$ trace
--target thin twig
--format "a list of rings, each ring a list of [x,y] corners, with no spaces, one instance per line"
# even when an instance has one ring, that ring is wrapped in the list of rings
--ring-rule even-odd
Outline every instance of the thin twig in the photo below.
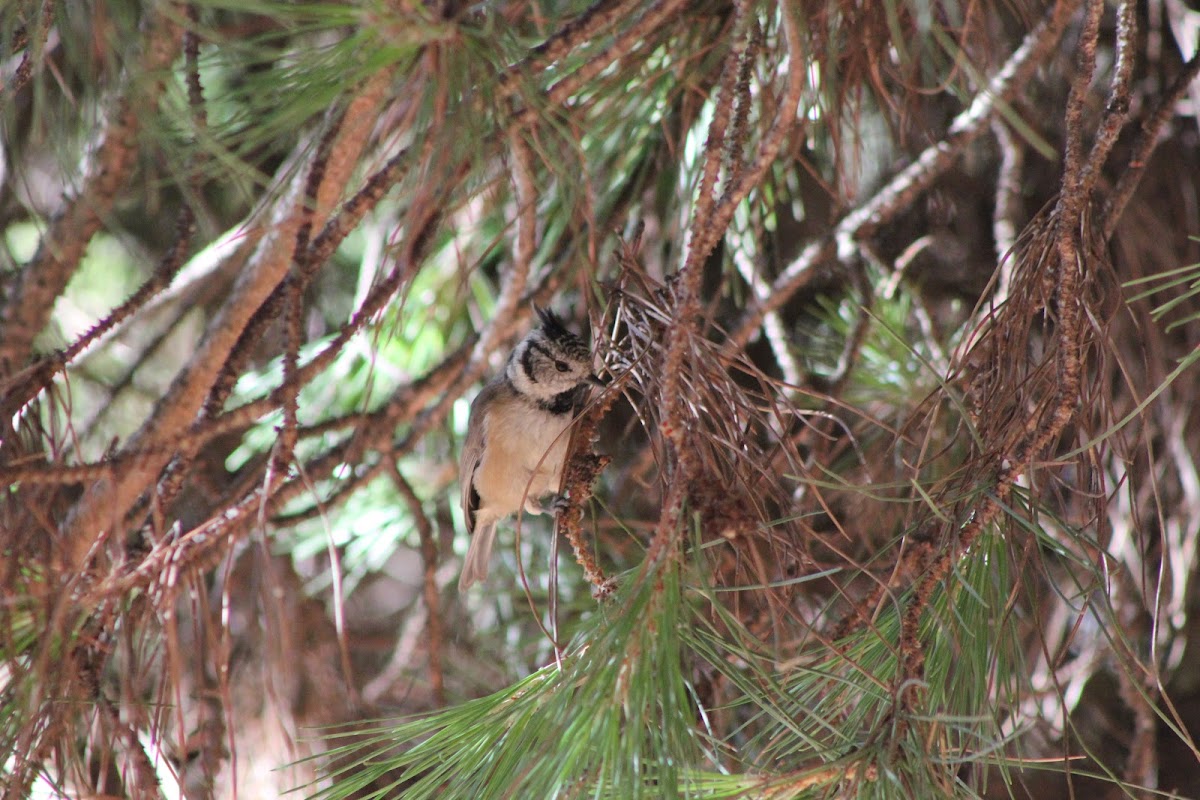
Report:
[[[594,586],[594,596],[600,600],[611,594],[612,583],[605,575],[584,539],[582,528],[583,506],[592,495],[595,480],[612,459],[607,456],[596,455],[593,451],[599,423],[609,411],[619,396],[619,384],[615,383],[608,386],[600,396],[586,407],[571,429],[571,436],[568,446],[569,459],[563,473],[559,494],[569,499],[567,507],[556,519],[556,533],[562,533],[571,544],[576,563],[582,568],[586,580]]]
[[[636,21],[618,35],[610,45],[575,71],[553,84],[545,93],[545,101],[555,107],[564,104],[616,60],[626,55],[643,42],[686,4],[686,0],[656,0],[649,9]],[[532,106],[527,106],[513,116],[511,125],[520,128],[530,126],[537,120],[540,110]]]
[[[531,49],[530,54],[504,72],[498,82],[500,90],[512,91],[521,77],[545,65],[557,62],[578,48],[594,41],[601,33],[629,16],[640,5],[640,0],[597,0],[582,13],[565,23],[562,27],[540,44]]]
[[[1002,160],[998,166],[992,229],[995,246],[996,261],[1000,270],[993,302],[1000,305],[1008,296],[1011,288],[1013,259],[1009,257],[1015,245],[1021,212],[1020,191],[1025,152],[1023,142],[1011,132],[1003,119],[993,119],[991,125]]]
[[[1117,23],[1117,53],[1106,110],[1082,175],[1080,190],[1085,197],[1090,197],[1092,190],[1100,176],[1109,154],[1128,118],[1130,109],[1130,90],[1136,56],[1137,36],[1137,14],[1133,0],[1121,0],[1118,8]]]
[[[783,96],[776,105],[776,115],[771,127],[763,137],[754,162],[746,168],[735,171],[736,176],[726,187],[711,223],[714,229],[723,233],[732,219],[736,207],[759,185],[763,176],[774,163],[785,142],[799,121],[799,105],[805,86],[807,71],[795,67],[803,62],[805,56],[798,17],[804,13],[792,0],[784,0],[781,9],[782,25],[787,46],[788,60],[787,83]]]
[[[1199,47],[1141,125],[1139,137],[1134,144],[1128,161],[1106,203],[1103,214],[1102,231],[1105,242],[1111,238],[1119,221],[1145,173],[1145,168],[1158,144],[1163,129],[1174,116],[1177,106],[1200,74],[1200,49]]]
[[[1077,220],[1086,199],[1080,191],[1084,180],[1084,133],[1083,114],[1088,92],[1095,70],[1099,28],[1103,7],[1101,0],[1087,0],[1084,25],[1078,46],[1076,70],[1073,76],[1064,117],[1066,128],[1062,185],[1062,196],[1059,202],[1060,211],[1069,214],[1063,223],[1068,230],[1072,227],[1071,223]]]
[[[690,226],[687,259],[682,270],[689,273],[684,277],[685,283],[696,283],[704,261],[715,246],[723,231],[712,224],[713,216],[718,200],[715,192],[722,165],[726,160],[728,149],[726,145],[727,131],[732,121],[738,93],[739,81],[748,48],[747,39],[748,24],[747,17],[748,0],[738,0],[734,5],[732,46],[725,59],[720,82],[705,143],[703,163]]]
[[[26,50],[13,75],[11,82],[6,85],[0,79],[0,107],[6,106],[24,87],[33,76],[35,59],[40,59],[44,52],[49,34],[53,26],[55,11],[55,0],[43,0],[42,12],[35,28],[35,35],[30,36],[25,26],[14,33],[14,40],[11,44],[14,52],[21,49]]]

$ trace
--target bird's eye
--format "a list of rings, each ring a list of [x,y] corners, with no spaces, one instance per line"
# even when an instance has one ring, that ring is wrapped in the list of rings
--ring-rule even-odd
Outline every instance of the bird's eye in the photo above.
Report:
[[[560,360],[555,362],[556,369],[560,372],[568,372],[570,369],[570,365],[566,362]]]

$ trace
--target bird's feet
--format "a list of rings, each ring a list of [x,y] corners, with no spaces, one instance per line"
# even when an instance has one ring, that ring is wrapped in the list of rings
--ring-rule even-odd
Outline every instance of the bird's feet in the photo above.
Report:
[[[547,496],[546,505],[533,498],[527,498],[524,507],[525,512],[532,515],[538,515],[548,512],[556,517],[566,511],[570,504],[570,502],[567,496],[555,493]]]
[[[566,512],[570,505],[570,500],[566,495],[560,494],[555,494],[551,496],[550,504],[551,512],[557,517]]]

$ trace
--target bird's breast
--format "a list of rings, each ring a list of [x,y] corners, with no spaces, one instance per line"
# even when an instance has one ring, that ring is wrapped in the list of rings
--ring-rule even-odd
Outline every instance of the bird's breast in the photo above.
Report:
[[[558,490],[569,437],[570,415],[555,415],[531,407],[493,408],[487,419],[484,453],[474,476],[474,486],[480,497],[484,513],[498,518],[514,512],[525,503],[526,498],[533,499]]]
[[[522,467],[528,471],[548,472],[556,474],[560,471],[565,454],[568,436],[566,431],[571,422],[571,414],[553,414],[534,407],[521,405],[500,409],[488,420],[487,439],[487,450],[506,455],[506,461]]]

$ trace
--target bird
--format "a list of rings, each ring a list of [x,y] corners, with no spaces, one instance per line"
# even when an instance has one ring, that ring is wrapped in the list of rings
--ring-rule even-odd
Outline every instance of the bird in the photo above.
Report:
[[[605,386],[592,370],[592,351],[583,338],[569,330],[555,311],[535,306],[539,322],[516,346],[507,360],[504,370],[484,386],[472,402],[460,466],[461,505],[471,539],[459,579],[460,592],[487,578],[497,522],[522,508],[531,515],[545,512],[538,499],[554,493],[554,508],[561,507],[562,498],[557,496],[566,459],[570,425],[586,403],[590,385]]]

